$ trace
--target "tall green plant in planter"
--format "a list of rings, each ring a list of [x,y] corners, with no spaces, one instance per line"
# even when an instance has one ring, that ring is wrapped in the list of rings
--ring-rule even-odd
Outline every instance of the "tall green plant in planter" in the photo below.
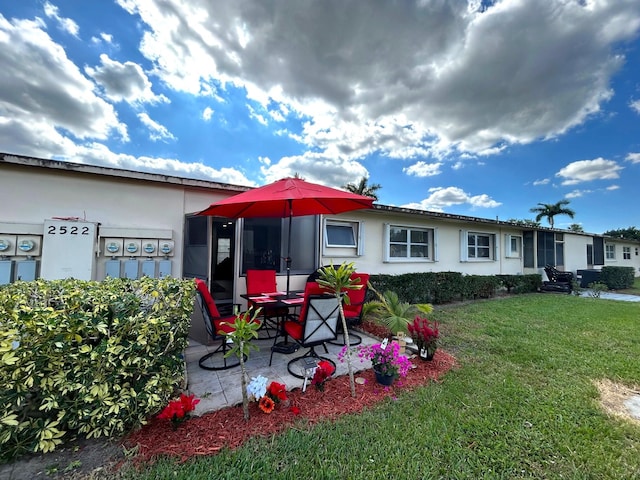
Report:
[[[333,265],[323,267],[318,270],[320,276],[317,281],[318,284],[332,292],[339,299],[339,309],[340,317],[344,334],[345,345],[350,345],[349,333],[344,313],[342,301],[349,302],[349,298],[344,291],[364,288],[359,279],[360,278],[352,279],[351,276],[355,271],[355,267],[353,262],[349,263],[344,262],[337,268]],[[346,355],[350,385],[352,398],[356,396],[355,387],[355,383],[351,359],[351,349],[347,348]]]
[[[235,354],[239,359],[241,370],[241,385],[243,400],[243,412],[245,421],[249,421],[249,402],[247,390],[248,378],[245,365],[245,358],[247,358],[252,350],[259,350],[259,348],[251,343],[253,340],[258,338],[258,331],[260,324],[256,319],[262,308],[258,308],[252,314],[252,309],[237,315],[234,322],[223,322],[223,324],[231,326],[232,330],[229,332],[220,331],[220,333],[226,337],[223,341],[228,338],[232,340],[232,346],[225,356],[225,358]]]

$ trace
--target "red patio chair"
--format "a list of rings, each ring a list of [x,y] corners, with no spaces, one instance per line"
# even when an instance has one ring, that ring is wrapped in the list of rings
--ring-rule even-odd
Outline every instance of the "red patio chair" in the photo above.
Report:
[[[350,302],[343,301],[343,309],[347,326],[350,330],[354,326],[359,325],[362,321],[363,306],[366,301],[368,290],[369,274],[354,272],[351,276],[351,280],[358,278],[360,279],[359,285],[363,287],[359,289],[346,289],[345,293]],[[350,346],[358,345],[362,342],[362,338],[358,335],[349,331],[350,341]],[[345,340],[344,333],[342,330],[342,325],[340,322],[338,330],[343,333],[343,343],[331,342],[332,344],[345,345]]]
[[[290,315],[283,325],[283,335],[291,337],[299,346],[310,349],[304,355],[296,357],[288,362],[287,368],[290,374],[298,378],[305,378],[301,368],[295,369],[291,366],[309,357],[319,360],[324,359],[335,366],[335,362],[328,358],[319,356],[315,350],[316,346],[322,345],[328,354],[325,342],[337,339],[337,327],[339,319],[339,301],[335,296],[329,295],[316,282],[307,282],[305,289],[304,300],[301,308],[300,315]],[[273,354],[276,349],[272,348],[269,365],[271,366]],[[277,337],[274,341],[274,346],[276,345]]]
[[[248,295],[260,295],[277,291],[276,270],[248,269],[246,273],[246,290]],[[267,334],[267,338],[272,338],[270,334],[269,330],[277,329],[279,324],[279,320],[285,317],[289,313],[287,309],[262,306],[263,327]],[[254,302],[248,300],[248,307],[260,307]]]
[[[201,309],[206,329],[209,336],[212,340],[221,340],[220,346],[212,352],[208,353],[199,359],[199,366],[206,370],[223,370],[235,367],[239,365],[239,359],[225,358],[225,355],[228,350],[227,338],[221,332],[229,333],[233,331],[233,325],[224,324],[225,322],[233,324],[236,318],[234,315],[226,316],[221,316],[206,284],[203,280],[197,278],[195,279],[197,293],[196,297],[198,305]]]

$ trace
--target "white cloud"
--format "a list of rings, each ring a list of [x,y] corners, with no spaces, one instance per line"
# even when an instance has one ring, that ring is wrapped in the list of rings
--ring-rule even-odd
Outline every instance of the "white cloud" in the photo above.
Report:
[[[249,104],[246,105],[249,113],[249,117],[254,119],[264,126],[268,126],[268,122],[266,118],[261,114],[256,111],[254,107],[253,107]]]
[[[630,103],[630,106],[636,113],[640,113],[640,100],[635,100]]]
[[[403,168],[403,173],[404,172],[411,176],[421,177],[425,177],[434,176],[441,174],[440,168],[443,163],[435,163],[429,164],[423,161],[419,161],[409,167]]]
[[[44,12],[46,16],[53,19],[57,21],[62,29],[68,33],[72,35],[77,37],[79,32],[79,27],[76,22],[68,18],[62,17],[59,15],[59,11],[58,7],[54,5],[49,2],[44,2]]]
[[[369,177],[369,172],[360,163],[344,158],[339,157],[335,151],[335,155],[327,155],[317,152],[306,152],[305,154],[296,156],[284,157],[274,163],[269,158],[261,159],[262,165],[260,169],[266,184],[283,178],[293,176],[297,173],[303,178],[309,181],[337,188],[358,180],[362,177]]]
[[[534,186],[546,185],[550,183],[550,179],[546,178],[545,179],[535,180],[533,183]]]
[[[606,187],[607,192],[608,191],[612,191],[617,190],[621,188],[619,185],[613,185]]]
[[[214,113],[214,111],[212,108],[208,107],[206,107],[203,111],[202,116],[203,120],[208,121],[211,119]]]
[[[95,94],[95,85],[83,75],[76,65],[70,61],[65,52],[46,32],[42,21],[16,20],[8,21],[0,14],[0,64],[4,66],[0,71],[0,117],[7,129],[0,133],[0,137],[17,139],[4,144],[16,147],[22,143],[20,139],[33,138],[36,131],[45,137],[36,136],[34,144],[27,147],[26,154],[36,151],[40,152],[43,144],[51,147],[45,156],[58,155],[69,144],[59,132],[61,128],[80,140],[92,139],[105,140],[114,135],[128,141],[127,126],[120,122],[112,105]],[[21,95],[15,94],[17,88]]]
[[[573,191],[566,194],[565,197],[568,199],[578,198],[583,196],[592,192],[591,190],[573,190]]]
[[[163,95],[155,95],[152,90],[152,85],[147,76],[139,65],[133,62],[128,61],[123,63],[110,59],[107,54],[100,55],[101,65],[95,68],[91,67],[85,67],[85,72],[96,80],[103,88],[108,98],[114,101],[126,101],[130,103],[165,103],[169,100]]]
[[[72,153],[64,157],[65,160],[77,163],[96,165],[112,168],[128,169],[181,177],[193,178],[237,185],[256,186],[256,183],[250,180],[239,170],[231,168],[224,168],[216,169],[197,162],[187,163],[176,159],[145,156],[135,156],[127,154],[120,154],[110,151],[105,145],[98,143],[92,143],[70,149]]]
[[[175,137],[169,132],[167,128],[162,125],[151,119],[147,113],[139,113],[138,117],[143,124],[149,129],[150,133],[150,139],[154,141],[161,140],[175,140]]]
[[[574,185],[579,183],[600,180],[609,180],[619,178],[619,171],[624,169],[614,161],[601,158],[590,160],[584,160],[573,162],[562,168],[555,176],[563,178],[562,185]]]
[[[636,163],[640,163],[640,152],[635,152],[637,153],[629,153],[626,157],[625,159],[630,162],[635,164]]]
[[[403,205],[401,207],[435,211],[443,211],[445,207],[456,205],[468,204],[474,207],[489,208],[499,207],[501,203],[491,199],[488,195],[484,194],[473,196],[467,193],[458,187],[436,187],[429,189],[430,196],[418,203],[411,203]]]
[[[216,4],[203,2],[119,0],[119,4],[149,27],[141,43],[141,51],[155,66],[155,72],[172,88],[195,94],[211,94],[221,85],[233,84],[247,89],[248,97],[265,105],[285,105],[292,115],[308,119],[302,132],[296,135],[304,144],[321,149],[331,142],[353,159],[376,151],[393,158],[439,157],[455,150],[486,155],[498,153],[509,145],[558,136],[597,113],[612,94],[610,79],[625,61],[616,44],[634,38],[640,28],[640,3],[635,0],[603,0],[596,2],[530,2],[506,0],[480,8],[471,8],[476,2],[406,2],[400,10],[394,3],[345,2],[326,4],[311,2],[275,2],[269,5],[257,0]]]

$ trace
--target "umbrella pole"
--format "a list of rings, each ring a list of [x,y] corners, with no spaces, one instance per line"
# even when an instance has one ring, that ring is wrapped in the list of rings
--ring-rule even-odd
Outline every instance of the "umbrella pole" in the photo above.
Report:
[[[289,299],[290,289],[290,280],[291,260],[291,256],[290,252],[291,248],[292,224],[292,218],[293,214],[292,207],[292,201],[293,200],[289,199],[289,220],[288,237],[287,256],[285,260],[286,262],[287,281],[286,282],[286,295]]]

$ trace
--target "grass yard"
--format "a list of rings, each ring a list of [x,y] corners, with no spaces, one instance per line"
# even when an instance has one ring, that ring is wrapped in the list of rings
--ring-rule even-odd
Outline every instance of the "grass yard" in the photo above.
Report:
[[[272,438],[255,439],[240,449],[179,464],[162,460],[140,472],[129,470],[120,473],[124,479],[237,479],[241,478],[324,479],[438,478],[453,479],[537,478],[552,479],[640,479],[640,424],[609,416],[600,407],[595,381],[607,379],[632,387],[640,386],[640,304],[556,294],[535,294],[441,308],[431,316],[442,323],[442,347],[457,356],[461,367],[447,374],[442,383],[425,386],[359,415],[353,415],[309,429],[291,429]]]

